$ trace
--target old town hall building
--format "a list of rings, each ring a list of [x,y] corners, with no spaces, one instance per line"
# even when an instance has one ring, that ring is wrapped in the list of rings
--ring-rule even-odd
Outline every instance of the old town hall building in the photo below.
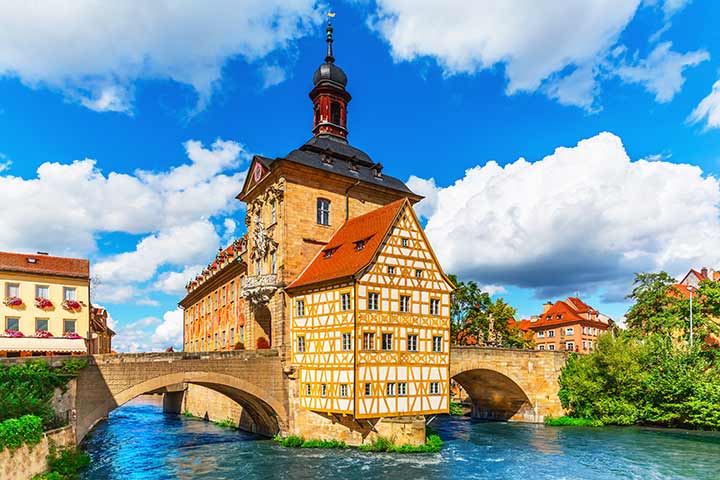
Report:
[[[194,352],[222,350],[277,348],[292,381],[299,410],[326,418],[335,415],[356,420],[443,413],[449,410],[450,283],[444,275],[411,205],[422,199],[401,181],[384,173],[383,166],[347,142],[348,91],[346,74],[334,63],[332,29],[328,23],[327,56],[314,75],[310,97],[313,107],[313,137],[299,148],[278,159],[255,156],[237,199],[247,204],[246,222],[248,234],[217,254],[215,261],[187,285],[187,296],[179,303],[185,309],[184,350]]]

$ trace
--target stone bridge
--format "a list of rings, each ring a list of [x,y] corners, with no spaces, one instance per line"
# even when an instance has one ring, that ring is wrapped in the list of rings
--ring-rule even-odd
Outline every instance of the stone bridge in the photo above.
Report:
[[[493,348],[469,347],[453,347],[451,350],[450,377],[466,391],[472,406],[472,417],[485,419],[532,422],[542,422],[546,416],[559,416],[564,413],[558,397],[558,376],[568,357],[562,352]]]
[[[288,405],[287,382],[277,350],[258,350],[202,353],[157,353],[96,355],[88,357],[89,365],[80,372],[76,388],[76,431],[79,442],[97,422],[107,417],[109,412],[138,396],[146,393],[161,392],[166,393],[165,404],[172,403],[175,387],[190,384],[200,385],[222,393],[242,406],[244,414],[250,416],[244,424],[267,436],[286,430],[288,421]],[[179,413],[180,401],[176,401],[176,406],[169,409]]]
[[[180,413],[186,384],[194,384],[214,390],[231,399],[242,407],[241,427],[269,436],[279,432],[285,433],[298,432],[301,424],[310,429],[316,428],[307,424],[308,412],[295,412],[297,401],[294,369],[284,365],[277,350],[266,350],[199,353],[152,353],[101,355],[88,356],[88,367],[81,370],[74,387],[75,424],[78,442],[113,410],[140,395],[148,393],[163,393],[165,411]],[[470,347],[453,347],[451,351],[450,378],[465,389],[474,417],[500,420],[540,422],[548,415],[558,416],[563,413],[558,397],[558,377],[567,355],[557,352]],[[57,365],[68,357],[50,357],[48,361]],[[27,359],[5,359],[1,363],[13,363]]]

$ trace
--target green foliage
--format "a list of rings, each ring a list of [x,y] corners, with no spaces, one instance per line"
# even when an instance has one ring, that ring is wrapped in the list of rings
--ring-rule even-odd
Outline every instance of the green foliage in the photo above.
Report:
[[[449,413],[450,415],[459,416],[463,416],[464,414],[464,410],[462,404],[457,402],[451,402],[449,408]]]
[[[345,449],[349,448],[347,444],[343,441],[331,440],[306,440],[302,443],[301,448],[311,448],[334,449],[338,448],[341,449]]]
[[[599,338],[596,351],[588,355],[571,355],[559,379],[560,387],[559,398],[572,417],[619,425],[642,424],[676,427],[720,429],[720,364],[715,353],[703,351],[698,345],[691,349],[685,343],[677,343],[668,335],[656,334],[638,337],[634,331],[615,335],[604,335]]]
[[[481,290],[474,281],[461,282],[455,275],[448,275],[449,278],[456,288],[451,295],[451,337],[453,342],[462,345],[490,344],[516,348],[532,348],[533,344],[532,340],[524,336],[513,319],[517,311],[500,297],[493,301],[488,293]]]
[[[187,411],[186,411],[182,413],[182,416],[190,418],[195,418],[195,416],[191,413]]]
[[[52,446],[48,459],[49,472],[40,477],[35,477],[44,480],[73,480],[79,478],[79,472],[90,465],[90,458],[88,454],[76,447],[71,447],[60,450],[59,454]]]
[[[589,427],[598,427],[604,425],[599,420],[595,420],[565,416],[555,417],[549,416],[544,418],[544,423],[549,426],[566,426]]]
[[[295,435],[290,435],[286,437],[281,436],[277,435],[272,439],[279,444],[285,447],[298,448],[302,446],[305,441],[303,437]]]
[[[64,477],[60,474],[56,472],[50,472],[43,474],[34,476],[32,480],[64,480]]]
[[[0,451],[5,449],[14,450],[25,444],[32,445],[39,443],[42,440],[43,432],[42,418],[32,415],[25,415],[19,418],[11,418],[0,422]]]
[[[237,425],[235,421],[229,418],[226,419],[221,421],[214,421],[213,423],[218,426],[224,428],[237,429]]]
[[[416,446],[408,444],[396,445],[392,440],[385,437],[378,437],[370,444],[365,444],[358,447],[360,451],[369,452],[409,453],[437,453],[442,449],[443,442],[437,434],[432,433],[427,436],[425,444]]]
[[[67,359],[60,368],[51,368],[46,361],[35,360],[20,364],[0,365],[0,421],[12,418],[18,418],[27,414],[35,415],[41,418],[46,429],[55,428],[63,424],[62,420],[58,419],[50,405],[55,389],[60,388],[64,390],[68,381],[77,375],[78,371],[86,365],[85,360]]]

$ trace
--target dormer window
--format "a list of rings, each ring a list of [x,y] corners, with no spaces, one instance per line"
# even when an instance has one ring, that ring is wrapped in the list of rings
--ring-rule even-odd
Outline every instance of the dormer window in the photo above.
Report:
[[[366,240],[362,240],[354,242],[355,244],[355,250],[358,251],[359,251],[365,248]]]
[[[338,248],[330,248],[332,249],[328,249],[323,252],[323,257],[326,259],[330,259],[337,249]]]
[[[378,164],[373,165],[372,169],[373,175],[377,178],[382,178],[382,171],[383,167],[380,163],[376,163]]]

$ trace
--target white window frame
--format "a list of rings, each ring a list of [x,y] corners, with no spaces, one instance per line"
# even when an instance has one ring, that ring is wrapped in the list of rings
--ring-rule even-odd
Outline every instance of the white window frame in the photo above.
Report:
[[[390,275],[394,275],[395,273],[395,267],[393,266],[388,266],[387,269],[387,273]]]
[[[540,344],[539,346],[538,344],[538,350],[544,351],[545,350],[545,346],[544,344]]]
[[[310,396],[311,394],[311,385],[312,384],[308,383],[306,385],[306,396]]]
[[[394,334],[385,332],[381,334],[381,344],[382,342],[381,349],[384,351],[392,351],[393,349],[393,335]]]
[[[341,293],[341,310],[344,311],[349,311],[351,308],[351,298],[350,293]]]
[[[400,396],[407,396],[407,383],[405,382],[398,382],[397,385],[397,395]]]
[[[565,332],[566,335],[574,335],[574,328],[572,327],[566,327]]]
[[[367,382],[364,385],[364,392],[365,396],[369,396],[372,394],[372,390],[371,383]]]
[[[5,329],[19,331],[20,327],[20,318],[18,317],[8,316],[10,317],[6,317],[5,322]],[[9,321],[11,320],[16,320],[17,322],[17,328],[10,328]]]
[[[5,289],[6,297],[20,297],[20,284],[18,283],[8,282],[4,285],[6,285]],[[11,293],[11,288],[15,289],[16,293],[14,294]]]
[[[321,397],[326,397],[327,395],[327,384],[323,383],[321,385]]]
[[[400,298],[399,305],[399,309],[400,313],[409,313],[411,308],[410,303],[412,298],[408,295],[401,295]]]
[[[431,300],[430,298],[430,314],[434,316],[436,316],[440,315],[440,301],[441,300],[432,298]]]
[[[568,351],[575,351],[575,345],[573,341],[567,341],[569,342],[565,342],[565,349]],[[570,348],[567,347],[571,346],[570,347]]]
[[[429,394],[434,395],[440,394],[440,387],[439,382],[430,382],[429,387]]]
[[[418,335],[416,334],[408,334],[407,339],[407,351],[410,352],[417,352],[418,350]]]
[[[375,350],[375,341],[374,332],[363,332],[363,350],[367,351],[371,351]]]
[[[555,344],[549,344],[548,346],[548,350],[553,351],[555,351]]]
[[[416,269],[415,272],[415,277],[418,279],[422,278],[423,272],[423,270],[421,269]]]
[[[304,300],[297,300],[296,303],[296,315],[297,317],[301,317],[305,316],[305,304]]]
[[[317,225],[330,226],[330,220],[331,204],[330,200],[323,198],[317,198],[316,207],[317,205],[316,216]]]
[[[395,396],[395,383],[391,382],[387,382],[389,383],[386,383],[386,396]]]
[[[63,334],[68,333],[77,333],[76,327],[77,325],[77,320],[75,319],[63,319]],[[68,330],[64,327],[66,327],[66,322],[72,322],[73,328],[72,330]]]
[[[348,385],[346,384],[340,384],[340,395],[338,395],[342,398],[347,398],[348,396]]]
[[[433,336],[432,345],[432,351],[437,353],[443,351],[442,347],[443,341],[441,340],[443,340],[442,336],[436,336]]]
[[[538,335],[537,333],[538,338],[544,338],[545,336],[545,331],[538,331]]]
[[[343,351],[351,351],[352,349],[352,334],[348,332],[343,332],[341,336],[341,347]]]
[[[49,323],[50,319],[45,317],[38,317],[40,318],[35,318],[35,331],[42,331],[40,330],[49,331],[50,324]],[[47,322],[46,327],[47,328],[38,328],[38,322],[39,322],[42,321]]]
[[[554,328],[553,330],[548,330],[547,332],[548,334],[548,338],[553,338],[555,337],[555,333]]]
[[[300,354],[305,352],[305,337],[304,335],[301,335],[297,336],[297,350]]]
[[[50,286],[48,285],[35,285],[35,297],[38,298],[49,299],[50,293]],[[41,290],[45,290],[47,292],[45,296],[40,294]]]
[[[368,295],[368,310],[372,310],[375,311],[379,310],[380,298],[380,294],[377,292],[369,292]]]
[[[409,239],[406,237],[402,237],[401,240],[401,246],[405,248],[409,247]]]

